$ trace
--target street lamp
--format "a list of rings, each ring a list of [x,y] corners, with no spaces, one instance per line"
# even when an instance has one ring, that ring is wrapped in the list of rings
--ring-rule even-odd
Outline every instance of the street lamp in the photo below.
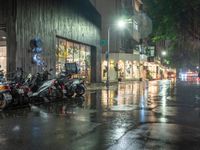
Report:
[[[110,58],[110,31],[113,26],[115,26],[119,28],[119,29],[123,29],[127,26],[125,25],[128,23],[123,20],[118,20],[118,22],[114,24],[109,25],[108,30],[108,44],[106,45],[108,45],[106,54],[107,64],[107,69],[106,67],[107,74],[106,83],[107,89],[109,86],[109,84],[110,80],[109,82],[110,78],[109,76],[109,72],[110,62],[109,64]]]
[[[123,20],[119,20],[117,23],[118,28],[123,29],[126,27],[126,22]]]
[[[167,52],[166,51],[162,51],[161,54],[161,64],[165,63],[164,62],[164,58],[167,54]]]
[[[162,56],[166,56],[167,54],[167,52],[166,51],[162,51],[161,54]]]

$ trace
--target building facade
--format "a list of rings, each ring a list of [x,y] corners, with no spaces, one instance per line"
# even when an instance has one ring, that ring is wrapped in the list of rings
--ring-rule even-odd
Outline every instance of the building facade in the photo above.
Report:
[[[40,47],[42,50],[40,56],[47,66],[54,69],[54,73],[61,71],[63,65],[67,62],[75,62],[79,64],[81,71],[80,76],[84,78],[89,82],[101,82],[101,49],[100,47],[101,19],[100,15],[89,1],[89,0],[82,1],[82,0],[38,0],[31,1],[23,0],[0,0],[0,33],[1,38],[4,37],[1,41],[1,48],[3,48],[5,52],[0,59],[6,58],[5,68],[9,73],[17,68],[15,67],[22,67],[25,71],[34,73],[38,71],[41,67],[34,63],[33,60],[34,53],[30,43],[31,40],[35,39],[39,39],[40,43]]]
[[[143,8],[143,2],[140,0],[109,0],[109,2],[106,0],[91,0],[92,4],[95,6],[102,16],[102,39],[108,39],[108,29],[110,26],[110,43],[109,41],[110,48],[110,52],[109,56],[110,56],[109,68],[107,70],[107,59],[106,57],[107,45],[102,45],[103,52],[102,55],[102,80],[105,81],[107,80],[107,71],[109,71],[109,75],[110,81],[133,80],[146,79],[147,75],[148,61],[146,53],[144,49],[144,39],[147,38],[151,31],[152,27],[152,23],[150,18],[144,13]],[[122,30],[113,27],[113,25],[121,18],[128,21],[126,29]]]

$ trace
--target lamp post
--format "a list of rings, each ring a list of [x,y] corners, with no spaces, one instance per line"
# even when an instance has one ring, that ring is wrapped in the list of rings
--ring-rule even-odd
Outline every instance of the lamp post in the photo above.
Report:
[[[167,53],[166,51],[162,51],[161,54],[161,63],[163,64],[164,57],[168,54]]]
[[[123,28],[125,27],[126,23],[125,21],[121,20],[120,20],[116,23],[118,24],[111,24],[108,28],[108,42],[107,47],[108,45],[106,55],[107,65],[106,72],[107,70],[106,85],[107,99],[107,108],[109,111],[109,92],[110,78],[109,70],[110,66],[110,32],[112,27],[117,25],[118,27],[122,29]]]
[[[109,77],[110,73],[109,75],[110,60],[110,32],[112,27],[115,26],[116,26],[121,29],[125,28],[127,22],[124,21],[124,20],[120,20],[115,24],[111,24],[108,28],[108,36],[107,34],[108,38],[108,42],[107,47],[108,45],[106,55],[107,65],[106,72],[107,70],[106,84],[107,90],[110,84],[110,75]]]
[[[200,78],[200,51],[198,51],[198,66],[196,67],[198,71],[198,78]]]
[[[109,79],[109,72],[110,62],[109,64],[110,58],[110,43],[109,45],[110,41],[110,28],[111,28],[109,25],[108,30],[108,44],[106,45],[108,45],[106,54],[107,64],[107,69],[106,67],[107,71],[107,75],[106,82],[106,87],[109,87],[109,83],[110,85],[109,81],[110,77]]]
[[[162,51],[161,55],[162,53],[162,56],[166,56],[167,54],[167,52],[166,51]]]

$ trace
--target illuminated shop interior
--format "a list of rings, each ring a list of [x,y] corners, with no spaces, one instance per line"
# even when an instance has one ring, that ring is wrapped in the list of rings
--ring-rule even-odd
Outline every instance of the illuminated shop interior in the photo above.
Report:
[[[7,39],[6,32],[2,29],[0,27],[0,63],[1,67],[0,70],[4,70],[4,73],[8,72],[7,71],[7,50],[6,37]]]
[[[78,77],[85,79],[88,82],[92,81],[91,80],[91,47],[87,45],[75,42],[70,41],[65,39],[58,38],[57,41],[56,60],[56,72],[57,74],[63,70],[64,70],[65,63],[68,63],[75,62],[79,65],[80,69],[80,73],[75,76]]]

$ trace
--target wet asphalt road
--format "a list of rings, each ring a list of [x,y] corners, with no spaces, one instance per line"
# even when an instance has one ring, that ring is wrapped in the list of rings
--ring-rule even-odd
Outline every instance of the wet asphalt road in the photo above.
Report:
[[[187,82],[177,81],[177,83],[167,80],[161,81],[139,82],[128,82],[110,86],[109,90],[102,86],[96,86],[88,89],[84,97],[69,99],[65,101],[35,105],[18,109],[10,109],[0,113],[0,150],[101,150],[105,149],[114,150],[150,150],[163,149],[169,150],[173,149],[188,150],[200,150],[200,85],[196,82]]]

